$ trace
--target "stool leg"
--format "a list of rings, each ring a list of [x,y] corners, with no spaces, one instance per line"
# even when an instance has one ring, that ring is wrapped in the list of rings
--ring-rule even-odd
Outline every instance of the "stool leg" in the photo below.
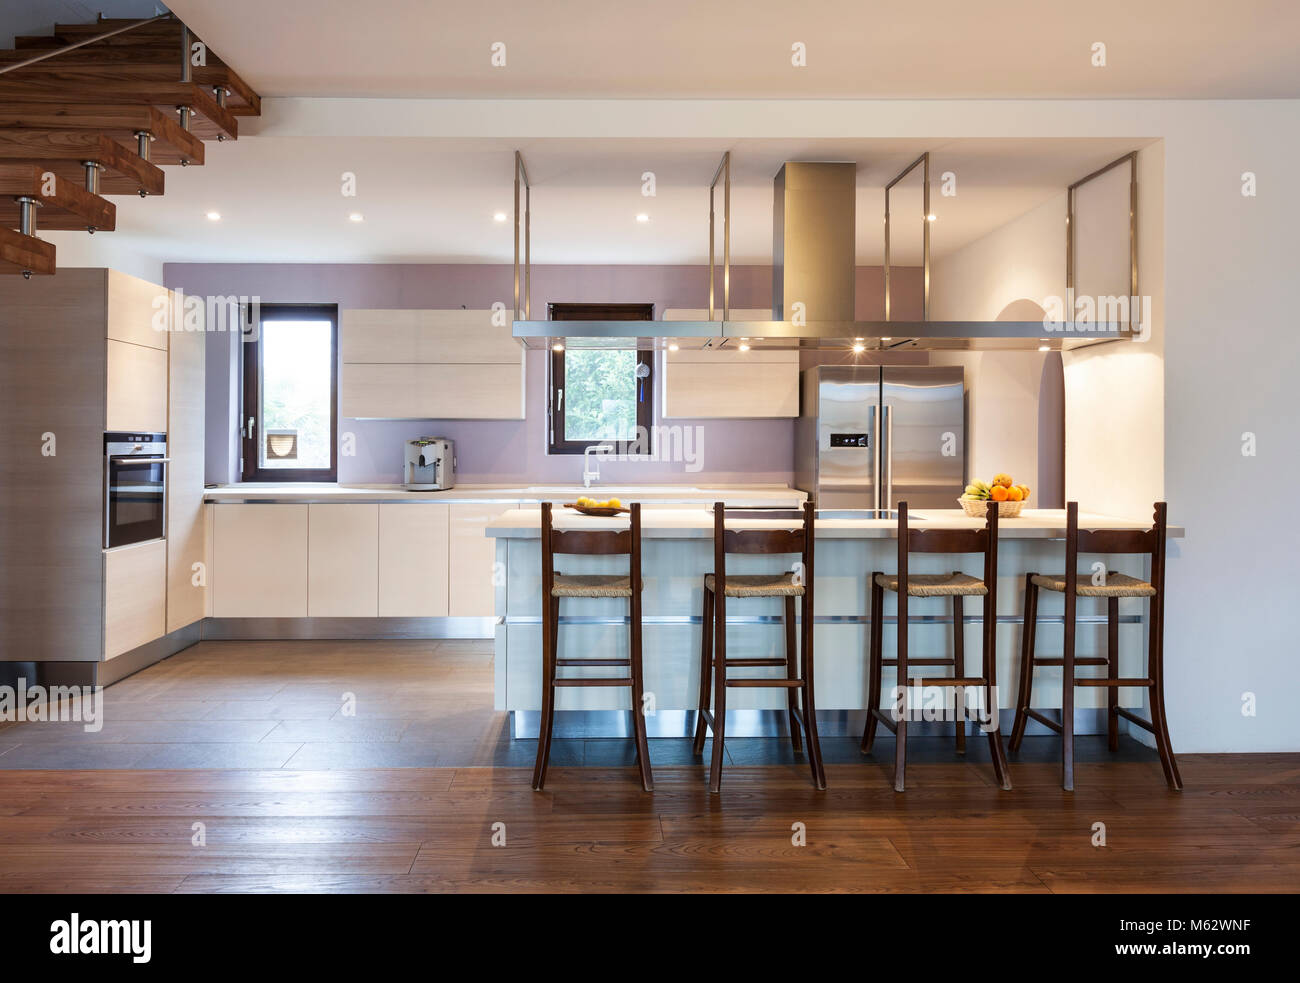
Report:
[[[983,626],[983,644],[984,710],[989,716],[986,724],[991,756],[996,777],[1002,790],[1012,789],[1009,773],[1009,768],[1002,742],[1000,727],[1000,709],[998,705],[996,677],[996,635],[997,629],[995,600],[990,596],[985,599]]]
[[[1118,630],[1119,623],[1118,598],[1112,597],[1107,600],[1107,660],[1108,677],[1116,680],[1119,676],[1119,653]],[[1119,731],[1119,718],[1118,714],[1119,696],[1118,687],[1110,686],[1107,690],[1108,718],[1108,740],[1109,750],[1113,752],[1118,750]]]
[[[965,676],[964,639],[963,597],[955,594],[952,599],[953,603],[954,647],[954,676],[959,677]],[[956,713],[955,722],[956,754],[966,754],[966,728],[964,690],[954,687],[953,692]]]
[[[543,598],[543,699],[539,727],[537,755],[533,777],[532,787],[539,791],[543,790],[547,774],[554,716],[558,614],[558,598]]]
[[[814,783],[817,789],[825,790],[826,782],[817,729],[814,693],[814,619],[808,608],[808,597],[806,593],[801,602],[803,646],[802,660],[803,682],[803,710],[810,766]]]
[[[799,672],[795,620],[795,598],[791,595],[784,598],[784,612],[785,648],[787,679],[799,679]],[[788,724],[793,752],[798,753],[802,752],[802,737],[796,714],[798,703],[798,692],[793,688],[787,688]]]
[[[693,754],[702,755],[706,733],[705,712],[710,708],[713,647],[713,593],[705,587],[702,594],[701,672],[696,726],[693,744]]]
[[[1062,783],[1064,789],[1072,791],[1074,786],[1074,735],[1075,657],[1077,597],[1067,589],[1065,599],[1065,614],[1062,689]]]
[[[716,593],[713,599],[715,629],[714,633],[713,682],[714,693],[713,726],[713,742],[709,782],[710,792],[719,793],[720,789],[725,742],[726,689],[726,661],[725,594]]]
[[[1016,699],[1016,709],[1012,733],[1008,744],[1012,751],[1018,751],[1024,736],[1028,718],[1026,712],[1031,706],[1033,675],[1036,637],[1038,589],[1031,581],[1035,573],[1027,573],[1025,580],[1025,595],[1022,631],[1022,646],[1018,688]]]
[[[1172,788],[1181,790],[1183,786],[1173,753],[1167,727],[1167,718],[1163,687],[1164,679],[1163,652],[1163,597],[1158,595],[1151,600],[1152,620],[1148,670],[1152,681],[1149,693],[1153,731],[1167,783]]]
[[[882,676],[883,598],[883,589],[875,582],[875,572],[871,574],[869,648],[868,687],[867,714],[860,748],[863,754],[871,752],[878,721],[873,711],[879,708]]]
[[[907,594],[900,589],[898,596],[897,637],[897,667],[896,686],[901,688],[901,712],[896,725],[896,748],[895,789],[899,792],[905,791],[905,776],[906,742],[908,707],[908,614]]]
[[[653,779],[647,739],[645,709],[643,702],[644,686],[642,648],[642,621],[641,600],[635,588],[631,599],[630,652],[632,687],[632,704],[634,739],[642,786],[645,791],[654,791]]]

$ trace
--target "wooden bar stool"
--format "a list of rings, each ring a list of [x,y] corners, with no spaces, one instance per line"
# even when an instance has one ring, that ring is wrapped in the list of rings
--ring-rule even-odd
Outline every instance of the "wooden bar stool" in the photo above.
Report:
[[[815,720],[813,634],[814,504],[806,501],[799,529],[728,530],[725,526],[725,505],[720,502],[714,504],[714,572],[704,577],[699,708],[693,746],[695,754],[702,754],[707,728],[714,732],[709,786],[712,792],[720,792],[725,736],[726,688],[784,688],[787,692],[787,711],[792,745],[796,752],[801,751],[799,730],[802,726],[807,742],[807,753],[815,787],[827,788]],[[783,658],[726,658],[726,599],[783,597],[784,603],[785,654]],[[782,573],[751,575],[728,575],[726,568],[727,553],[774,555],[800,553],[801,569]],[[760,678],[728,678],[728,668],[785,667],[784,676]],[[802,672],[799,667],[795,641],[795,597],[801,598]],[[754,510],[745,510],[747,515],[757,515]],[[802,692],[802,708],[797,697]],[[711,691],[713,710],[709,711]]]
[[[556,687],[630,687],[635,750],[644,790],[654,790],[643,709],[641,531],[640,503],[630,504],[630,528],[621,530],[553,530],[551,503],[541,504],[543,699],[536,763],[531,787],[542,791],[547,774],[555,708]],[[589,598],[614,597],[630,599],[630,658],[597,658],[557,659],[560,598]],[[555,570],[555,554],[600,555],[630,555],[629,575],[565,575]],[[628,676],[572,678],[558,675],[562,667],[628,667]]]
[[[909,529],[907,502],[898,503],[898,574],[875,572],[872,576],[868,713],[861,745],[862,753],[870,753],[878,721],[896,733],[895,790],[904,792],[907,730],[907,690],[913,686],[979,687],[984,690],[984,711],[991,715],[987,734],[996,778],[1003,789],[1012,788],[998,724],[996,692],[996,597],[998,522],[998,504],[989,502],[984,529]],[[911,659],[908,653],[909,597],[943,597],[953,598],[954,630],[954,654],[952,659],[933,658]],[[908,555],[912,553],[980,554],[984,556],[983,580],[956,571],[950,574],[909,574]],[[965,676],[963,597],[983,596],[982,670],[979,676]],[[883,660],[883,602],[886,589],[897,594],[897,654],[894,660]],[[883,667],[887,664],[896,667],[896,686],[902,689],[892,715],[880,709]],[[910,677],[910,668],[922,666],[953,666],[954,677]],[[956,723],[956,742],[959,753],[965,750],[965,699],[959,699],[960,717]]]
[[[1073,790],[1074,742],[1074,687],[1105,687],[1108,691],[1108,739],[1110,751],[1118,750],[1118,722],[1121,717],[1152,732],[1168,785],[1181,790],[1182,783],[1170,745],[1163,688],[1163,627],[1167,502],[1154,504],[1154,526],[1148,530],[1079,530],[1077,502],[1067,503],[1066,561],[1064,574],[1027,574],[1021,662],[1015,719],[1009,745],[1013,751],[1020,747],[1029,717],[1062,735],[1062,779],[1065,790]],[[1119,598],[1150,598],[1147,676],[1140,678],[1120,678],[1118,652]],[[1035,653],[1038,593],[1042,589],[1064,593],[1065,618],[1063,658],[1039,659]],[[1107,656],[1076,657],[1076,605],[1078,596],[1106,598],[1108,615]],[[1150,554],[1151,583],[1117,572],[1103,571],[1098,584],[1089,573],[1078,573],[1078,554]],[[1063,667],[1062,714],[1059,723],[1031,707],[1034,668],[1042,667]],[[1148,721],[1118,705],[1119,687],[1147,687],[1152,718]],[[1106,677],[1076,677],[1075,666],[1106,666]]]

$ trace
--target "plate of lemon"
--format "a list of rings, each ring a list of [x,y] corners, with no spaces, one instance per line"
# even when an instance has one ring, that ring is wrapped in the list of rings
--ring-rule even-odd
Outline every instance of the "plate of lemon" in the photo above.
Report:
[[[565,507],[569,508],[586,515],[610,517],[630,512],[621,502],[618,498],[612,498],[602,501],[583,496],[573,503],[565,503]]]

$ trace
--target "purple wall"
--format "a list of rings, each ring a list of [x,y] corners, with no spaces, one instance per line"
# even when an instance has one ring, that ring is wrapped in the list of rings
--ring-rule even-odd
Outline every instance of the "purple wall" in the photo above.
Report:
[[[507,265],[437,265],[167,264],[166,285],[191,295],[259,297],[262,303],[331,303],[342,309],[488,309],[496,301],[513,308],[513,268]],[[545,352],[528,353],[525,421],[362,421],[341,417],[338,432],[355,434],[356,456],[338,458],[340,483],[390,483],[400,481],[404,440],[429,433],[455,439],[461,483],[572,482],[581,479],[581,457],[545,453]],[[605,462],[601,477],[615,482],[787,482],[793,478],[793,423],[788,420],[673,420],[674,424],[703,426],[703,469],[687,473],[684,463]],[[544,319],[547,302],[653,302],[657,315],[667,308],[707,307],[708,266],[609,266],[534,266],[532,272],[533,318]],[[238,480],[238,335],[212,331],[207,347],[207,481],[224,483]],[[732,308],[765,308],[771,305],[771,268],[764,266],[732,267]],[[883,278],[880,266],[857,270],[857,318],[883,318]],[[898,296],[919,298],[919,270],[899,270]],[[898,319],[920,318],[919,306],[896,302]]]

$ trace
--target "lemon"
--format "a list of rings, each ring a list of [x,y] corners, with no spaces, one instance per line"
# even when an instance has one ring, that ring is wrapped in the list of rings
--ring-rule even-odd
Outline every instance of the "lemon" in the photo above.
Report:
[[[621,508],[622,506],[621,501],[617,498],[610,498],[607,503],[607,507],[616,508]]]

